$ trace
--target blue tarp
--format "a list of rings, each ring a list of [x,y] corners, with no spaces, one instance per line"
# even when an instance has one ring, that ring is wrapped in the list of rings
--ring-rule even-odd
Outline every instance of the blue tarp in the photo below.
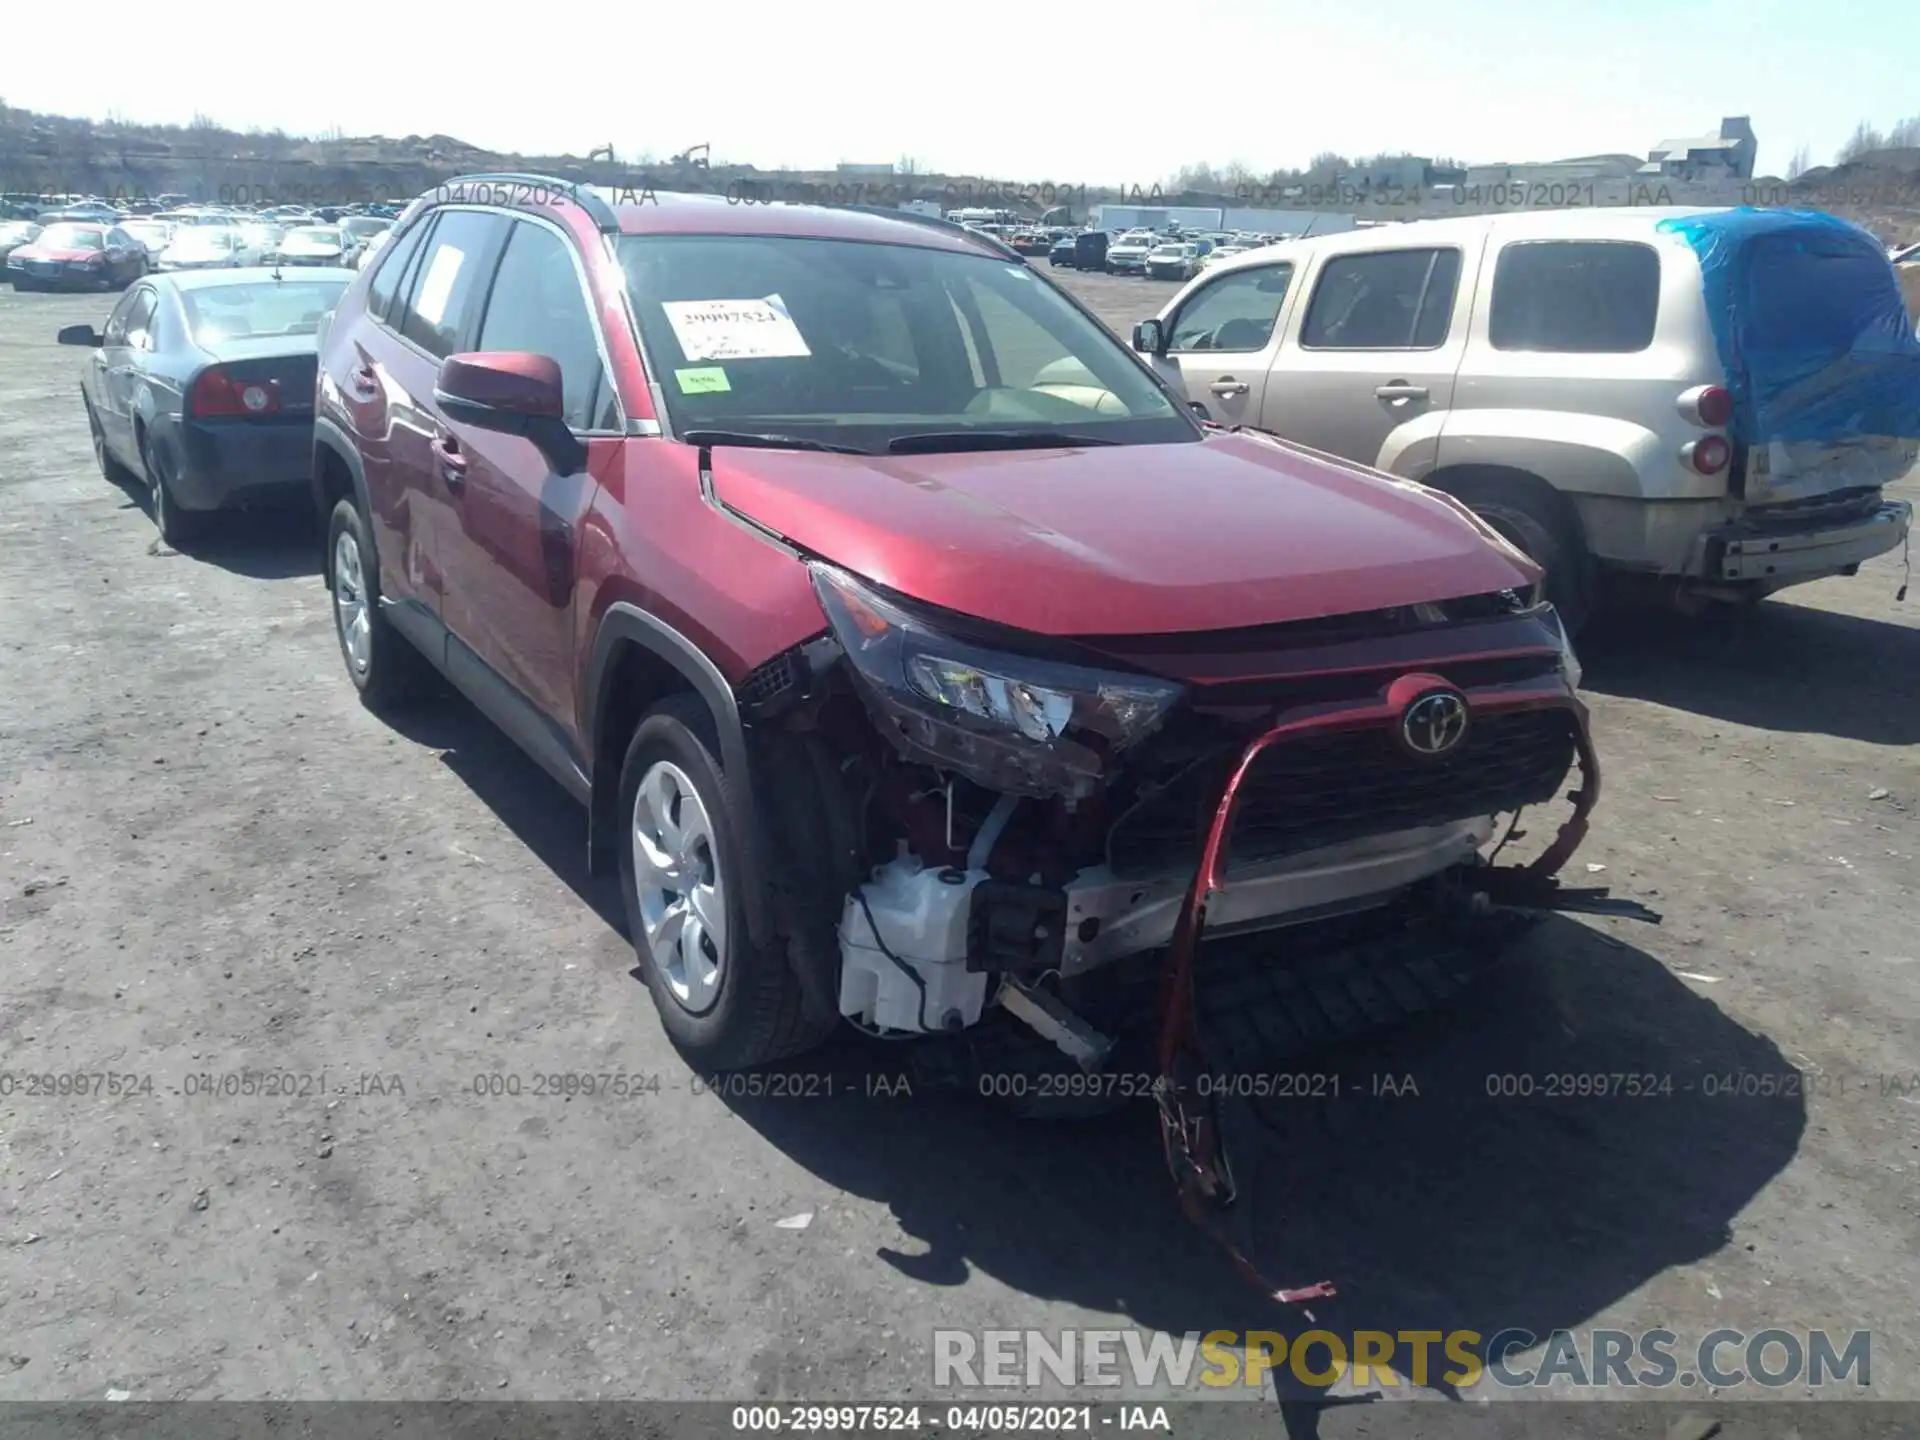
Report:
[[[1684,237],[1699,258],[1716,345],[1735,404],[1734,433],[1746,442],[1835,442],[1858,436],[1920,437],[1920,344],[1885,251],[1870,234],[1846,220],[1818,211],[1744,208],[1660,221],[1660,229]]]

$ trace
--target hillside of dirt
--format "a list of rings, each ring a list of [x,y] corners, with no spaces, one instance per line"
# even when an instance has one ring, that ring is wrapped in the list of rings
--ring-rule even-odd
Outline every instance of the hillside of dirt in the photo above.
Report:
[[[237,131],[208,123],[180,126],[141,125],[45,114],[0,104],[0,194],[95,195],[120,201],[170,194],[201,202],[315,205],[413,197],[457,175],[509,171],[553,176],[570,182],[661,190],[701,189],[762,199],[828,200],[893,204],[916,199],[954,206],[991,205],[1037,217],[1055,206],[1067,206],[1069,220],[1084,220],[1088,207],[1102,202],[1232,207],[1232,194],[1155,186],[1150,194],[1074,184],[1018,184],[975,175],[763,170],[750,163],[707,164],[699,154],[661,161],[595,154],[536,155],[489,151],[448,135],[301,137],[278,131]],[[1874,151],[1842,165],[1817,167],[1790,181],[1761,176],[1746,185],[1696,186],[1659,181],[1660,203],[1753,203],[1806,205],[1857,220],[1891,244],[1920,241],[1920,148]],[[1460,213],[1460,204],[1430,201],[1413,214]]]

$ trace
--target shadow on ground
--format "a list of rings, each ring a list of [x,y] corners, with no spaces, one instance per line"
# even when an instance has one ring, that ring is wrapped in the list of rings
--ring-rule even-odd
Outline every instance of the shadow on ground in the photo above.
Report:
[[[199,532],[176,552],[153,534],[148,552],[159,556],[176,554],[252,579],[272,580],[321,575],[320,541],[310,510],[297,504],[269,508],[208,514],[201,519]],[[146,483],[127,471],[113,481],[125,498],[125,508],[141,511],[152,522],[151,492]]]
[[[480,711],[443,681],[439,694],[382,716],[385,723],[405,739],[440,752],[439,758],[522,842],[612,929],[625,933],[620,894],[616,879],[587,874],[587,812]]]
[[[1790,1067],[1772,1043],[1741,1028],[1643,953],[1555,916],[1460,1004],[1363,1044],[1286,1068],[1339,1076],[1338,1099],[1246,1102],[1227,1118],[1243,1193],[1229,1226],[1237,1245],[1278,1286],[1333,1280],[1338,1298],[1311,1303],[1315,1323],[1336,1332],[1471,1329],[1486,1337],[1511,1326],[1545,1333],[1580,1324],[1669,1267],[1695,1261],[1728,1244],[1732,1218],[1793,1158],[1806,1122],[1801,1100],[1739,1102],[1701,1094],[1700,1076],[1731,1071],[1778,1073]],[[1159,1151],[1154,1114],[1144,1105],[1093,1124],[1012,1123],[978,1102],[873,1100],[850,1122],[846,1111],[767,1100],[734,1105],[772,1143],[838,1187],[888,1203],[922,1251],[881,1257],[921,1284],[960,1285],[976,1270],[1032,1295],[1122,1314],[1141,1326],[1172,1332],[1308,1328],[1304,1315],[1269,1303],[1179,1214]],[[1635,1077],[1637,1097],[1549,1098],[1554,1076]],[[829,1058],[857,1085],[878,1059],[868,1047],[841,1043]],[[1528,1087],[1531,1099],[1488,1093]]]
[[[1715,609],[1694,620],[1638,610],[1599,617],[1580,638],[1579,649],[1588,690],[1647,701],[1733,723],[1782,732],[1824,733],[1879,745],[1911,745],[1920,741],[1920,627],[1812,608],[1786,600],[1769,600],[1749,610]]]

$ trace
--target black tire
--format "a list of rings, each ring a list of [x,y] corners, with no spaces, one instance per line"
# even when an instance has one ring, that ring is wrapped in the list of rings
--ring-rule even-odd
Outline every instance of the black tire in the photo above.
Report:
[[[1544,598],[1554,605],[1569,636],[1577,635],[1585,627],[1592,614],[1592,567],[1575,522],[1567,514],[1559,497],[1512,485],[1467,483],[1450,492],[1544,569]]]
[[[325,553],[325,576],[343,661],[365,707],[376,713],[397,708],[431,689],[431,663],[384,617],[379,604],[378,563],[366,521],[353,499],[341,499],[329,518]],[[350,534],[358,561],[359,593],[367,624],[367,663],[358,663],[349,644],[347,620],[340,602],[341,535]]]
[[[796,974],[786,959],[784,943],[761,949],[748,940],[742,894],[738,839],[732,832],[732,784],[716,757],[718,746],[711,715],[698,698],[683,694],[669,696],[643,716],[629,742],[620,774],[618,852],[625,913],[638,961],[664,1028],[677,1049],[704,1072],[728,1072],[755,1067],[813,1049],[829,1033],[838,1017],[809,1017]],[[662,761],[685,776],[708,819],[714,872],[721,878],[728,944],[720,958],[716,997],[698,1014],[675,996],[662,963],[656,961],[647,942],[636,878],[633,839],[635,805],[643,779]]]
[[[142,430],[137,438],[142,467],[149,484],[151,513],[162,542],[177,551],[204,533],[208,517],[204,513],[185,510],[180,507],[168,480],[164,465],[158,462],[148,436]]]
[[[106,445],[105,436],[92,403],[83,393],[83,404],[89,427],[91,440],[97,465],[104,479],[118,486],[131,486],[136,482],[128,468],[113,457]]]

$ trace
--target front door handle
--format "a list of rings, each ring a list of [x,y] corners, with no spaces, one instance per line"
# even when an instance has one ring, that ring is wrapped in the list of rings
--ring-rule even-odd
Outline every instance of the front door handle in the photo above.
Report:
[[[1229,398],[1247,394],[1250,389],[1249,383],[1236,381],[1231,377],[1221,377],[1208,387],[1211,393],[1218,397]]]
[[[1429,387],[1397,381],[1375,387],[1375,396],[1383,400],[1398,401],[1426,400],[1429,396]]]
[[[439,470],[443,480],[450,490],[458,493],[465,487],[468,459],[459,449],[457,441],[449,434],[438,438],[433,444]]]

